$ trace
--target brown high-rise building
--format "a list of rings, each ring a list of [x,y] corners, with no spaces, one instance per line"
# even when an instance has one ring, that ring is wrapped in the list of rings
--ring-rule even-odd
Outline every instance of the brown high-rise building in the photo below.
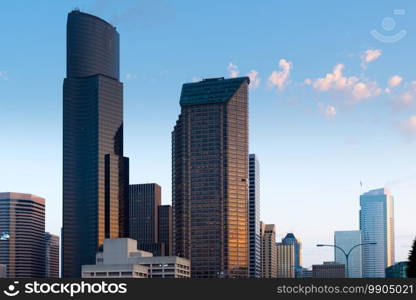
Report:
[[[119,80],[119,34],[111,24],[95,16],[75,10],[68,14],[67,27],[67,70],[63,88],[63,218],[62,241],[62,277],[81,277],[81,265],[94,264],[96,253],[102,245],[105,238],[128,237],[128,159],[123,156],[123,85]]]
[[[180,101],[181,113],[172,134],[172,170],[174,254],[183,257],[191,259],[191,271],[193,277],[207,278],[222,277],[246,277],[248,273],[248,93],[249,77],[227,79],[221,78],[206,79],[199,82],[183,84]]]
[[[45,248],[44,244],[45,224],[45,199],[34,195],[18,193],[0,193],[0,264],[7,265],[7,273],[9,278],[40,278],[45,276],[45,269],[44,258]]]
[[[260,224],[261,248],[261,264],[262,268],[261,277],[264,278],[277,278],[277,258],[276,237],[275,224],[264,224],[262,221]]]
[[[51,234],[47,232],[45,234],[45,277],[48,278],[59,278],[59,237],[56,235]]]

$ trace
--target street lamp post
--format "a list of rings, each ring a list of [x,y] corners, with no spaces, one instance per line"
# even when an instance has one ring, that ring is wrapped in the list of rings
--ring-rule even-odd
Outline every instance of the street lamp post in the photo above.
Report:
[[[348,252],[346,251],[342,248],[336,245],[324,244],[318,244],[315,246],[320,247],[331,247],[339,249],[344,255],[346,260],[346,271],[347,279],[349,276],[349,257],[352,251],[353,250],[358,247],[365,245],[375,245],[378,243],[376,242],[366,242],[368,243],[363,243],[355,245],[354,246],[350,248]]]

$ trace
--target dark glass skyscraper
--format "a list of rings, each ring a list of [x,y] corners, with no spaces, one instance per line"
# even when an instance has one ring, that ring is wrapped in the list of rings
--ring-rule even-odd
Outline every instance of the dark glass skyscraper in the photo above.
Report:
[[[183,85],[180,99],[181,113],[172,134],[172,162],[174,233],[174,254],[191,259],[192,277],[246,277],[248,273],[248,91],[249,77],[228,79],[220,78],[208,79]]]
[[[151,183],[147,184],[134,184],[130,185],[130,190],[129,194],[130,200],[130,237],[137,240],[139,247],[144,244],[153,244],[158,242],[158,207],[161,203],[161,187],[155,183]]]
[[[249,276],[252,278],[261,278],[261,242],[260,215],[260,165],[257,156],[254,154],[250,154],[249,157]]]
[[[45,199],[34,195],[18,193],[0,193],[0,264],[7,265],[7,269],[8,277],[15,278],[39,278],[45,276],[45,263],[44,259],[45,249],[44,239],[45,231]]]
[[[160,205],[158,208],[158,234],[159,242],[164,245],[164,256],[175,256],[172,252],[172,206],[168,205]]]
[[[67,76],[64,81],[63,94],[63,244],[62,273],[64,277],[80,277],[81,265],[95,263],[95,253],[103,243],[104,238],[123,237],[128,236],[128,161],[123,155],[123,86],[119,79],[119,34],[113,26],[100,18],[76,10],[69,13],[67,23]]]

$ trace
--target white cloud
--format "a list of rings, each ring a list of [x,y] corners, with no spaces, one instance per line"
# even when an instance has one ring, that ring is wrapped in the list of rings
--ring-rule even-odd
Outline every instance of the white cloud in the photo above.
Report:
[[[377,59],[381,56],[382,52],[382,50],[378,49],[368,49],[362,54],[361,58],[362,64],[360,65],[364,68],[366,68],[367,64]]]
[[[379,88],[375,82],[363,83],[365,82],[357,82],[359,83],[355,84],[352,90],[352,96],[353,100],[360,100],[380,95],[381,93],[381,89]]]
[[[230,78],[234,78],[238,77],[239,74],[239,70],[237,65],[236,65],[231,62],[230,62],[227,68],[229,72],[229,76]]]
[[[335,117],[337,113],[336,108],[332,105],[325,105],[324,103],[320,102],[318,104],[319,111],[326,117],[329,118],[333,118]]]
[[[388,81],[388,85],[391,89],[392,88],[396,87],[400,85],[403,79],[401,76],[397,75],[390,77]]]
[[[250,79],[250,88],[255,89],[259,86],[260,82],[260,79],[258,75],[259,74],[258,71],[254,70],[251,70],[247,75]]]
[[[339,90],[343,90],[348,88],[354,85],[358,80],[358,78],[354,76],[349,77],[345,77],[343,74],[344,64],[337,64],[331,73],[326,74],[326,76],[322,78],[318,78],[312,85],[314,88],[320,91],[327,91],[332,89]]]
[[[273,71],[271,75],[269,76],[268,81],[269,85],[271,86],[275,86],[281,91],[284,89],[289,82],[290,71],[291,71],[293,64],[285,59],[280,59],[278,64],[280,68],[280,71]]]
[[[192,82],[198,82],[202,80],[202,78],[195,76],[193,77],[192,78]]]
[[[401,121],[400,127],[401,129],[409,138],[414,139],[416,138],[416,115],[413,115],[408,119],[402,122]]]
[[[304,84],[307,85],[311,85],[312,84],[312,80],[310,78],[306,78],[304,81]]]
[[[8,80],[7,71],[0,71],[0,80]]]
[[[392,94],[393,104],[393,108],[397,110],[400,110],[412,108],[415,104],[416,90],[416,82],[412,81],[411,83],[404,84],[405,88],[406,89],[399,94]]]
[[[314,81],[307,79],[310,85],[317,90],[321,92],[325,92],[333,90],[345,93],[351,100],[355,101],[360,100],[379,95],[381,91],[376,82],[367,81],[363,81],[358,78],[359,77],[353,76],[348,77],[343,75],[344,65],[342,64],[338,64],[334,67],[332,72],[325,75],[325,77],[319,78]]]
[[[126,76],[126,80],[132,80],[137,79],[137,75],[133,73],[127,73]]]

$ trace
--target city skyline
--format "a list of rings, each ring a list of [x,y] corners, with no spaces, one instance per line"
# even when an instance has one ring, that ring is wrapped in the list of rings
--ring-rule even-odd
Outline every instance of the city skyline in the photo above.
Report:
[[[257,153],[262,164],[261,197],[261,219],[267,223],[276,224],[278,240],[288,232],[293,232],[304,241],[305,266],[332,259],[332,250],[314,249],[315,242],[331,241],[333,231],[357,227],[360,188],[359,181],[364,182],[364,191],[381,186],[389,181],[396,199],[396,233],[399,239],[396,260],[400,261],[406,256],[415,231],[409,213],[416,190],[408,184],[414,182],[413,169],[408,167],[414,145],[384,123],[391,111],[384,111],[369,115],[372,121],[365,121],[374,104],[381,99],[388,103],[388,94],[374,96],[374,101],[363,100],[363,111],[359,113],[358,105],[331,109],[318,107],[318,101],[304,107],[298,102],[299,98],[325,98],[325,92],[316,96],[313,88],[305,86],[304,94],[296,94],[292,88],[305,79],[324,78],[338,62],[345,62],[344,72],[347,79],[355,72],[378,73],[380,86],[387,86],[382,82],[398,74],[409,82],[416,77],[399,58],[399,67],[394,67],[392,60],[394,47],[401,49],[413,40],[411,36],[394,45],[384,44],[374,40],[365,29],[379,26],[379,21],[394,9],[387,5],[372,14],[371,20],[363,23],[362,35],[359,36],[360,46],[349,48],[339,55],[342,44],[325,51],[324,67],[301,59],[295,50],[296,40],[292,45],[275,48],[274,55],[265,50],[269,66],[264,67],[266,58],[259,59],[230,52],[222,56],[216,52],[210,56],[216,63],[211,66],[203,65],[180,72],[170,70],[175,66],[166,62],[173,57],[166,54],[156,71],[142,61],[142,55],[132,55],[145,42],[149,48],[138,53],[149,55],[153,39],[142,30],[133,27],[134,22],[115,24],[123,35],[120,50],[130,54],[122,57],[121,77],[126,89],[126,155],[135,159],[131,169],[132,182],[158,182],[164,190],[164,203],[170,203],[170,174],[170,160],[170,131],[177,116],[177,103],[181,84],[200,78],[247,74],[254,68],[258,68],[261,80],[259,87],[250,90],[251,106],[250,134],[252,143],[250,153]],[[46,57],[37,52],[43,49],[34,45],[34,51],[46,65],[37,81],[41,88],[29,85],[30,95],[16,89],[26,81],[22,67],[7,60],[0,67],[1,76],[0,87],[9,101],[1,105],[10,112],[4,119],[6,131],[0,134],[2,138],[9,141],[10,149],[2,149],[7,160],[1,160],[9,174],[2,177],[2,190],[35,193],[47,199],[47,230],[55,234],[60,230],[60,158],[60,133],[61,118],[59,86],[64,67],[63,55]],[[50,4],[59,14],[41,18],[56,27],[55,31],[45,30],[52,36],[64,33],[64,17],[76,4]],[[305,213],[319,215],[324,209],[333,211],[325,222],[332,225],[329,229],[319,222],[310,227],[312,219]],[[81,9],[107,17],[110,13],[108,8],[97,8],[92,1],[85,5],[78,3]],[[377,58],[361,66],[361,55],[369,49],[382,51]],[[268,78],[273,70],[277,70],[276,84],[275,89],[267,87]],[[166,27],[162,21],[156,28],[150,27],[150,32],[159,38]],[[52,43],[52,50],[59,52],[65,47],[62,36]],[[142,77],[147,73],[166,88],[166,92],[156,91],[152,79]],[[277,64],[280,60],[283,72],[288,65],[291,84],[286,81]],[[13,122],[13,117],[19,116],[22,105],[27,105],[20,125]],[[163,53],[157,51],[148,58],[153,63],[162,58]],[[47,117],[31,105],[39,99]],[[398,24],[410,27],[410,21],[396,16]],[[22,170],[25,162],[30,167],[21,174],[14,174],[13,167]],[[336,130],[349,126],[349,133],[339,135]],[[344,156],[355,159],[347,164],[340,162]],[[156,107],[166,104],[166,108],[158,116]],[[138,31],[140,36],[137,46],[132,38]],[[21,8],[19,4],[10,4],[11,11]],[[3,49],[6,58],[12,57],[9,49]],[[303,209],[290,209],[295,201]],[[375,154],[373,149],[378,147],[386,151]],[[294,189],[298,184],[304,188],[304,193]],[[308,71],[302,71],[302,64],[309,64]],[[31,153],[22,145],[31,144]],[[17,36],[25,31],[17,26]],[[351,14],[356,5],[351,5],[348,10]],[[0,22],[14,22],[6,17]],[[34,71],[36,64],[26,64]],[[12,37],[6,35],[5,39],[11,43]],[[150,141],[142,146],[137,141]],[[40,184],[35,175],[46,182]],[[41,10],[44,4],[37,4],[37,9]],[[184,13],[179,5],[175,11]],[[189,58],[197,62],[198,55]],[[308,122],[312,122],[311,128],[307,131]],[[306,123],[297,123],[303,117]],[[386,131],[382,134],[377,131],[381,128]],[[285,112],[292,120],[283,117]],[[281,117],[281,122],[271,122]],[[281,194],[274,194],[276,187]],[[335,170],[329,164],[337,164]],[[146,119],[145,114],[154,115]],[[344,27],[342,33],[348,36]],[[293,34],[302,32],[296,29]],[[317,29],[319,36],[323,32]],[[328,40],[336,39],[332,35]],[[313,54],[308,58],[313,61]]]

